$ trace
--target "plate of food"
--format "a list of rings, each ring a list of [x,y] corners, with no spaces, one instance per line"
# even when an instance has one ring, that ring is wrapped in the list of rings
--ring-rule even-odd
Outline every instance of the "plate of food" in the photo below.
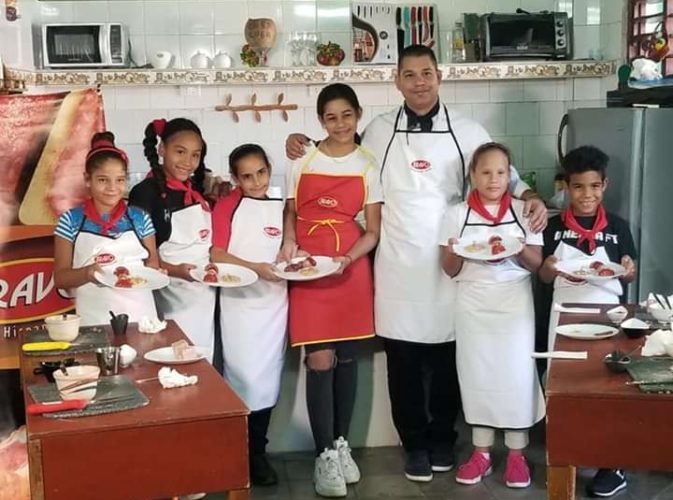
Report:
[[[606,263],[596,259],[573,259],[556,262],[556,266],[557,270],[576,279],[591,281],[604,281],[619,277],[624,275],[626,271],[624,267],[616,263],[610,262]]]
[[[233,288],[247,286],[257,281],[258,275],[253,271],[245,267],[233,264],[221,263],[210,263],[202,268],[195,268],[190,271],[190,275],[196,280],[207,285],[218,287]]]
[[[500,260],[517,254],[523,249],[523,243],[515,237],[505,237],[498,235],[493,235],[486,239],[480,239],[473,237],[464,237],[458,240],[458,244],[454,245],[454,250],[456,254],[464,258],[472,260],[487,261]]]
[[[117,289],[124,290],[153,290],[162,288],[169,285],[169,279],[167,275],[155,269],[149,267],[138,265],[133,266],[105,266],[102,273],[96,273],[95,277],[103,285]]]
[[[598,324],[566,324],[568,325],[557,326],[556,333],[570,338],[584,340],[598,340],[615,336],[619,333],[619,329],[608,325]]]
[[[160,364],[171,365],[176,365],[193,363],[205,358],[208,354],[209,350],[205,347],[198,347],[189,345],[185,339],[173,343],[171,346],[155,349],[144,354],[144,359]]]
[[[303,257],[297,257],[288,262],[281,262],[277,264],[275,274],[283,279],[297,281],[305,281],[318,279],[332,274],[339,269],[340,264],[334,261],[331,257],[323,256],[307,256]]]

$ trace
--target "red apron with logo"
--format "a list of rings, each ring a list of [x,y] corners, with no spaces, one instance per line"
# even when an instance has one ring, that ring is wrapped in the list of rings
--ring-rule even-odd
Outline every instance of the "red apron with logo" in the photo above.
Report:
[[[354,261],[342,275],[330,276],[312,281],[291,283],[290,292],[289,327],[292,346],[325,342],[374,337],[372,272],[369,258],[365,256]],[[297,216],[296,233],[298,246],[312,255],[337,256],[344,255],[364,232],[354,218],[363,208],[366,198],[365,175],[340,175],[311,173],[304,170],[298,179],[295,198]]]

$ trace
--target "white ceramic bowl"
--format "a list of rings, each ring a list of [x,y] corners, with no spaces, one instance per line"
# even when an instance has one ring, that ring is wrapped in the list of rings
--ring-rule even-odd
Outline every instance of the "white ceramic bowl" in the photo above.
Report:
[[[92,365],[79,365],[65,368],[66,372],[65,374],[60,370],[54,371],[54,378],[60,395],[63,400],[78,399],[90,400],[94,398],[97,390],[98,379],[100,372],[100,367]],[[95,379],[90,382],[66,391],[61,390],[62,388],[86,379]]]
[[[75,314],[67,314],[65,315],[56,315],[46,317],[44,321],[47,327],[49,338],[54,341],[58,341],[71,342],[78,336],[81,317]]]
[[[628,314],[627,308],[619,307],[607,311],[607,315],[610,320],[615,324],[619,324],[625,319]]]
[[[650,313],[657,321],[667,323],[673,320],[673,310],[669,309],[664,309],[658,304],[651,304],[647,307]]]

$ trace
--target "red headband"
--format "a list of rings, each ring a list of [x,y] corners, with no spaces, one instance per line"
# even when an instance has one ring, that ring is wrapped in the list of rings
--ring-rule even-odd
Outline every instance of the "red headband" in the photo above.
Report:
[[[166,124],[167,123],[165,119],[154,119],[152,123],[153,125],[153,129],[156,135],[160,136],[163,134]]]
[[[101,152],[112,152],[118,155],[122,160],[127,167],[129,162],[127,154],[122,150],[115,147],[114,143],[105,139],[101,139],[94,142],[91,149],[88,153],[86,158],[87,162],[92,156]]]

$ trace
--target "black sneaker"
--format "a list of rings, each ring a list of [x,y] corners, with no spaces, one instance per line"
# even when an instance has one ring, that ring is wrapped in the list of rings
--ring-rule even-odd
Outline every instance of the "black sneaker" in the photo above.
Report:
[[[433,479],[433,475],[428,453],[426,450],[415,450],[407,452],[405,468],[405,475],[408,480],[419,482],[428,482]]]
[[[453,469],[455,463],[453,449],[452,447],[438,447],[438,448],[431,450],[429,456],[432,471],[437,472],[447,472]]]
[[[271,486],[277,484],[278,480],[277,474],[267,459],[266,455],[250,455],[250,480],[253,486]]]
[[[620,469],[599,469],[594,477],[587,487],[587,492],[590,496],[603,497],[610,497],[621,490],[626,488],[627,484],[624,471]]]

